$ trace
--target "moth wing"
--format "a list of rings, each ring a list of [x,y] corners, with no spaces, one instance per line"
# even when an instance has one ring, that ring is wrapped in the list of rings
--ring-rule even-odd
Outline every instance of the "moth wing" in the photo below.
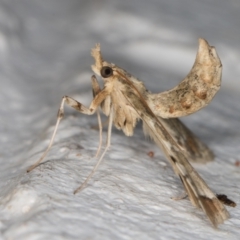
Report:
[[[167,130],[174,140],[182,150],[182,152],[189,161],[197,163],[206,163],[214,160],[214,155],[212,151],[202,142],[192,133],[190,129],[188,129],[178,118],[164,119],[158,116],[158,120],[164,127]]]
[[[195,62],[190,72],[183,81],[179,83],[176,87],[168,91],[156,94],[149,95],[148,102],[151,108],[155,115],[164,118],[174,118],[188,115],[195,112],[208,105],[211,101],[217,92],[220,88],[221,83],[222,65],[220,60],[214,47],[210,46],[207,41],[203,39],[199,39],[199,47]]]
[[[147,131],[149,135],[153,138],[157,145],[162,148],[167,158],[171,164],[175,172],[180,178],[188,195],[190,200],[194,206],[199,207],[203,210],[210,220],[214,227],[216,227],[230,217],[229,213],[223,205],[201,177],[195,170],[188,161],[189,157],[186,157],[185,153],[172,144],[170,139],[172,136],[164,131],[162,131],[162,127],[160,122],[154,119],[142,117],[142,121],[143,120],[145,132]]]
[[[164,152],[167,158],[171,164],[175,172],[180,178],[183,184],[191,202],[194,206],[199,207],[202,209],[210,220],[214,227],[216,227],[230,217],[229,213],[221,202],[191,165],[188,161],[186,156],[178,145],[174,140],[170,133],[166,130],[164,126],[154,114],[146,102],[141,95],[132,89],[131,88],[131,93],[126,93],[122,92],[124,96],[130,104],[135,110],[139,115],[143,122],[144,132],[148,134]]]

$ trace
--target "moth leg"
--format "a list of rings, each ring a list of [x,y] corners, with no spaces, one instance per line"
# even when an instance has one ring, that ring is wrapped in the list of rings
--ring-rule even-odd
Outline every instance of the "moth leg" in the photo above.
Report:
[[[99,143],[97,151],[94,157],[95,157],[96,159],[99,154],[101,149],[102,143],[102,123],[100,114],[99,109],[99,108],[96,110],[98,122],[99,134]],[[93,75],[91,79],[92,81],[92,89],[93,97],[95,97],[101,90],[101,89],[95,75]]]
[[[186,192],[185,192],[180,195],[175,197],[171,197],[171,199],[176,201],[186,199],[188,196]]]
[[[90,179],[96,171],[102,161],[103,158],[108,149],[109,149],[111,140],[112,125],[113,121],[113,110],[111,107],[109,118],[108,131],[107,135],[107,139],[106,146],[101,156],[97,162],[93,169],[86,179],[74,192],[74,194],[75,194],[83,189],[86,185]]]
[[[63,97],[61,103],[57,116],[57,121],[51,139],[47,148],[43,154],[38,161],[27,169],[27,173],[31,171],[40,164],[40,163],[45,157],[49,151],[53,143],[59,124],[64,115],[64,105],[65,103],[76,110],[82,113],[87,115],[91,115],[94,114],[98,107],[101,103],[106,97],[109,93],[108,90],[104,89],[102,91],[97,94],[91,103],[89,108],[86,107],[74,99],[70,97],[66,96]]]
[[[108,126],[108,123],[109,121],[107,117],[106,121],[105,119],[103,123],[102,121],[102,130],[104,126]],[[92,126],[91,128],[95,130],[99,130],[98,122],[97,124]]]

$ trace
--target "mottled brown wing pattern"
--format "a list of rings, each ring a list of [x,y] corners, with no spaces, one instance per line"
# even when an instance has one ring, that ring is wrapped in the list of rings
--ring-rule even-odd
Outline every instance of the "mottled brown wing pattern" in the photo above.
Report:
[[[180,178],[183,184],[188,195],[190,200],[194,206],[199,207],[204,211],[210,220],[214,227],[224,222],[224,220],[228,219],[230,215],[224,206],[219,200],[215,194],[213,193],[205,182],[189,163],[188,160],[181,150],[178,145],[169,133],[169,129],[164,127],[164,126],[154,114],[149,107],[147,107],[143,100],[136,91],[132,91],[132,93],[124,92],[125,97],[138,113],[143,121],[144,132],[152,138],[156,143],[164,152],[167,158],[171,164],[175,172]]]
[[[203,39],[199,39],[199,47],[195,62],[191,70],[184,80],[178,84],[175,88],[161,93],[149,95],[148,103],[151,108],[156,115],[165,118],[174,118],[188,115],[195,112],[208,105],[211,101],[219,89],[221,85],[222,65],[220,60],[214,47],[210,46],[207,41]]]
[[[192,133],[190,129],[189,129],[178,119],[177,118],[165,119],[158,117],[158,121],[167,129],[169,133],[182,151],[182,152],[189,161],[197,163],[206,163],[214,160],[214,155],[212,151],[202,142]]]

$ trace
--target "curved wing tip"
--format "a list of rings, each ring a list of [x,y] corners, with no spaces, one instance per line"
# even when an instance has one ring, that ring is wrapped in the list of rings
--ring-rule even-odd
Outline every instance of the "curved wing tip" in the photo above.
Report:
[[[208,50],[212,48],[211,47],[208,42],[204,39],[203,38],[199,38],[199,52],[203,52],[207,50],[208,53],[210,51]]]
[[[207,59],[215,65],[221,67],[221,61],[214,46],[210,46],[208,42],[204,39],[203,38],[199,38],[199,46],[198,53],[199,61],[207,61]]]
[[[199,38],[198,40],[199,44],[199,48],[209,48],[210,46],[207,40],[203,38]]]

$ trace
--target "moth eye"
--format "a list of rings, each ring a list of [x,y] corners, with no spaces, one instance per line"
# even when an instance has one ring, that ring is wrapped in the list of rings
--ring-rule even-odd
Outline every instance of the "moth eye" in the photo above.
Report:
[[[103,78],[107,78],[113,75],[113,71],[112,68],[108,67],[109,66],[105,66],[103,67],[102,67],[101,71],[101,75]]]

